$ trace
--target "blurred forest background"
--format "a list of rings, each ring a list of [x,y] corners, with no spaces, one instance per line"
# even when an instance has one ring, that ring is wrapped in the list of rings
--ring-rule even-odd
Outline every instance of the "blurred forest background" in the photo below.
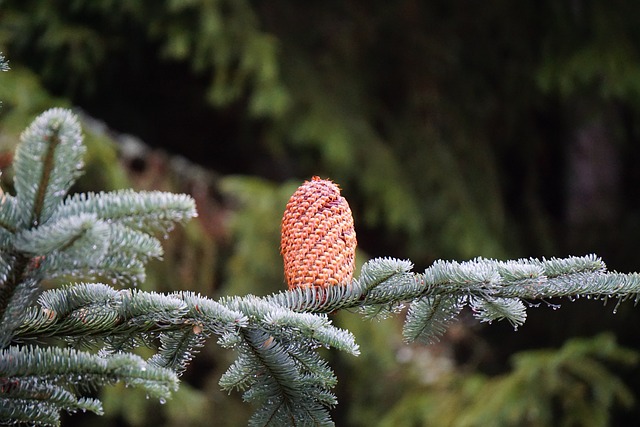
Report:
[[[38,113],[52,106],[72,107],[81,115],[89,149],[87,172],[75,190],[94,191],[128,187],[190,193],[196,198],[200,217],[165,241],[165,259],[151,264],[146,290],[190,289],[217,298],[224,295],[267,294],[285,288],[278,245],[280,220],[287,199],[302,181],[316,174],[339,183],[354,212],[359,245],[358,264],[377,255],[411,259],[419,272],[437,259],[464,260],[479,256],[503,259],[598,254],[613,271],[640,271],[640,2],[629,0],[418,1],[150,0],[0,0],[0,47],[12,69],[0,76],[0,163],[3,188],[11,188],[11,155],[20,133]],[[637,330],[640,309],[632,303],[551,300],[529,309],[529,319],[517,332],[508,324],[480,324],[466,312],[436,346],[404,345],[397,320],[364,321],[355,313],[338,313],[334,322],[354,333],[363,353],[358,358],[331,352],[326,354],[339,379],[334,417],[337,426],[636,425],[640,414],[640,341]],[[232,359],[212,340],[194,360],[178,393],[164,405],[146,399],[143,393],[114,386],[103,391],[106,416],[76,415],[66,418],[64,425],[125,426],[244,426],[250,412],[237,394],[220,393],[217,381]]]

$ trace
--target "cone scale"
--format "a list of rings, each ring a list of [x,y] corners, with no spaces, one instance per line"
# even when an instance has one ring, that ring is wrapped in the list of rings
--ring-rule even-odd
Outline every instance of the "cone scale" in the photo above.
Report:
[[[286,206],[282,221],[281,234],[281,253],[283,257],[286,281],[289,289],[316,287],[324,288],[330,286],[349,283],[352,278],[355,265],[355,251],[357,243],[352,214],[346,199],[340,195],[340,188],[331,181],[314,176],[311,180],[305,182],[294,192]]]

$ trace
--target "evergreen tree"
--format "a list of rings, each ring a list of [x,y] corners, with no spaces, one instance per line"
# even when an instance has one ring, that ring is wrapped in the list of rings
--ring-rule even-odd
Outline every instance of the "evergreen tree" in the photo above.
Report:
[[[250,425],[332,425],[328,409],[338,403],[331,391],[338,379],[317,350],[328,346],[357,355],[360,351],[351,333],[335,327],[327,313],[354,308],[367,317],[382,317],[396,313],[408,303],[404,332],[405,341],[435,342],[465,305],[483,322],[506,320],[516,328],[526,320],[526,302],[553,297],[636,298],[640,291],[640,274],[607,273],[603,261],[596,256],[502,261],[479,258],[464,262],[438,261],[421,273],[413,272],[411,262],[383,257],[366,262],[357,278],[329,286],[316,279],[326,272],[320,267],[312,286],[298,286],[266,297],[230,296],[217,301],[189,292],[160,293],[138,291],[134,286],[145,280],[144,262],[163,253],[157,237],[196,215],[194,201],[187,195],[124,190],[105,193],[67,194],[83,169],[84,146],[78,119],[66,109],[52,109],[40,115],[24,132],[14,158],[14,194],[3,193],[0,209],[0,421],[58,426],[61,411],[87,410],[102,414],[101,402],[91,396],[92,389],[120,382],[145,389],[148,394],[164,401],[178,385],[178,377],[207,338],[215,334],[218,345],[236,350],[237,358],[220,380],[223,390],[242,390],[244,399],[257,404]],[[287,207],[286,218],[292,210],[302,213],[298,221],[306,221],[339,241],[350,228],[322,228],[336,222],[323,211],[311,218],[294,203]],[[331,196],[311,192],[300,201],[312,203]],[[141,346],[155,350],[147,360],[134,353]],[[305,233],[298,237],[315,241],[321,250],[327,241]],[[347,255],[345,262],[352,266],[353,258]],[[341,207],[341,222],[348,209]]]

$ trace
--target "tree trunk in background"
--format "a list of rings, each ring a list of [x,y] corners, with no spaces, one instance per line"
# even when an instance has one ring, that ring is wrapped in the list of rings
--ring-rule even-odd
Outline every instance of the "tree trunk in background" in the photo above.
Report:
[[[573,121],[575,125],[570,135],[567,149],[566,204],[565,218],[570,230],[570,241],[590,251],[590,231],[601,230],[605,227],[610,227],[614,230],[615,222],[620,217],[621,167],[620,151],[616,139],[617,122],[614,109],[610,105],[603,108],[587,101],[579,104],[574,113]]]

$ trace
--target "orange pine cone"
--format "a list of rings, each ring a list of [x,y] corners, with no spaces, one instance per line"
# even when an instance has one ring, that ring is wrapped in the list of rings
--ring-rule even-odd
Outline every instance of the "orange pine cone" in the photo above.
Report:
[[[346,199],[340,195],[340,188],[331,181],[314,176],[310,181],[305,181],[294,193],[287,204],[282,221],[281,234],[281,251],[284,261],[285,275],[289,289],[313,287],[325,287],[351,282],[355,264],[355,251],[357,243],[352,214]]]

